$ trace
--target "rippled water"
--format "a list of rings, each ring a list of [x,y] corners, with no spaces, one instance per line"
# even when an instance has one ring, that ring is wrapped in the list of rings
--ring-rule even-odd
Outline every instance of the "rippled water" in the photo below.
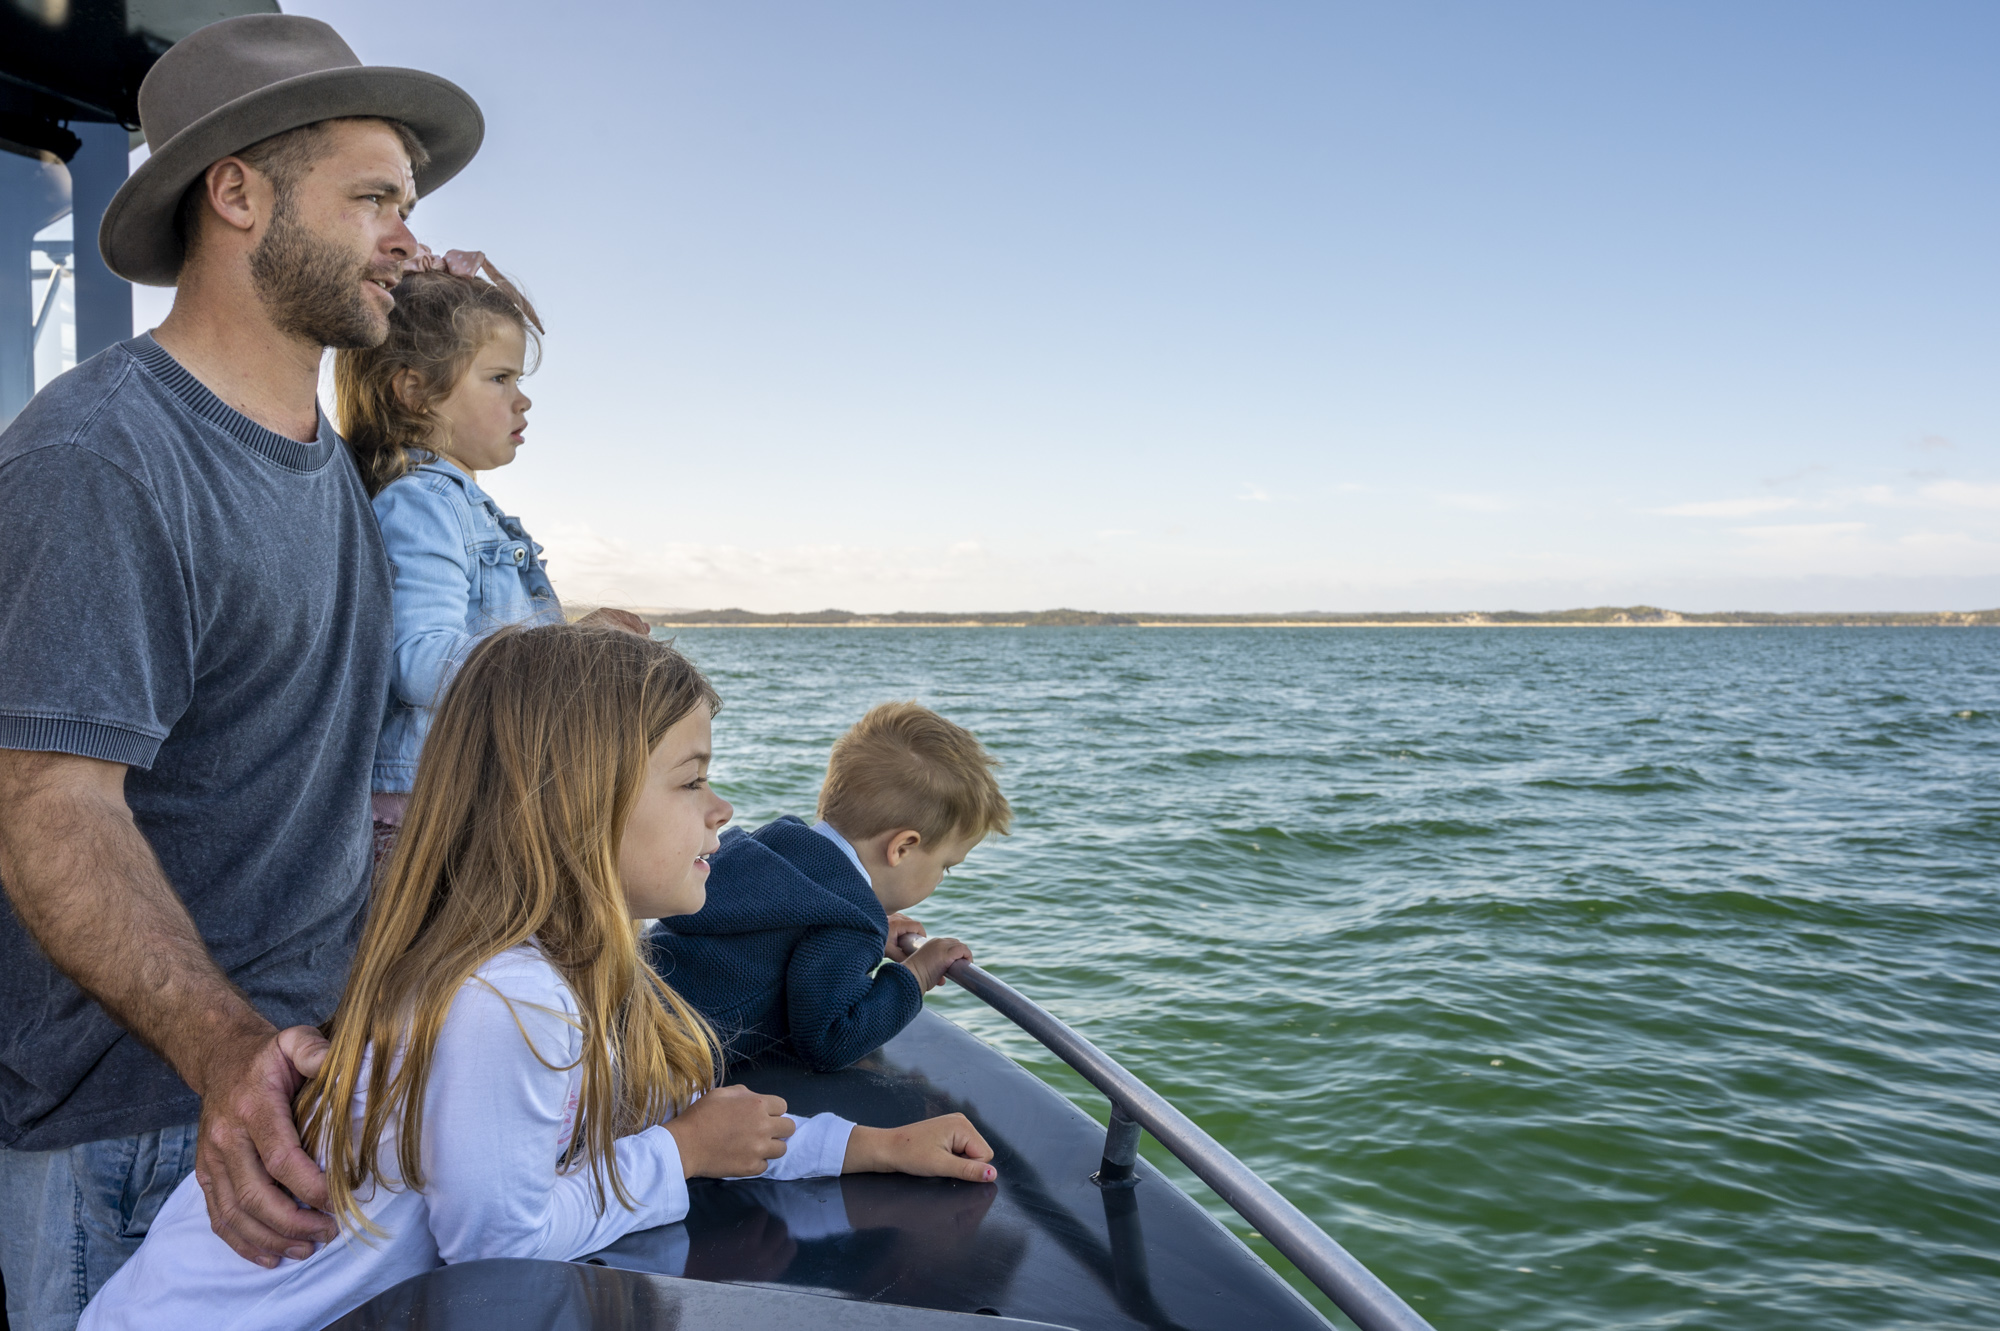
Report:
[[[1017,834],[979,848],[920,914],[1142,1074],[1311,1214],[1441,1327],[2000,1327],[2000,672],[1989,630],[1695,629],[683,630],[678,640],[723,690],[716,777],[747,823],[810,809],[829,741],[872,702],[914,696],[972,727],[1002,759]],[[1102,1115],[1102,1100],[1032,1043],[960,991],[930,1001]],[[1148,1152],[1242,1234],[1248,1229],[1149,1143]]]

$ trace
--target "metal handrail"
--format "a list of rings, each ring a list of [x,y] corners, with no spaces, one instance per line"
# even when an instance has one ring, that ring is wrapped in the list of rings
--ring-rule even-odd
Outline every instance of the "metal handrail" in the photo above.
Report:
[[[1321,1228],[1178,1109],[1086,1039],[1023,994],[969,961],[959,960],[945,974],[1034,1037],[1108,1097],[1112,1106],[1105,1158],[1097,1180],[1107,1187],[1129,1186],[1136,1156],[1137,1129],[1143,1127],[1246,1220],[1364,1331],[1432,1331],[1429,1323]]]

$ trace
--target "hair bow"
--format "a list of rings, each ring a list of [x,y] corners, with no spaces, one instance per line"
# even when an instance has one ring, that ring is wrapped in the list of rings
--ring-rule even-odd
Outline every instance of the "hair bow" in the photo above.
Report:
[[[482,275],[510,299],[539,333],[545,335],[546,331],[529,301],[480,251],[447,250],[441,257],[419,242],[417,253],[404,262],[403,273],[442,271],[461,277],[478,277]]]

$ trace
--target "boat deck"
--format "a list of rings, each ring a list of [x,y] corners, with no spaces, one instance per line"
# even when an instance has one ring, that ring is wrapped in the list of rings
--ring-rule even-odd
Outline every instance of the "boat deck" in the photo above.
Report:
[[[994,1147],[998,1181],[989,1185],[875,1174],[788,1183],[696,1181],[686,1222],[628,1236],[588,1261],[634,1270],[837,1296],[849,1300],[1042,1321],[1083,1331],[1184,1328],[1188,1331],[1326,1331],[1328,1323],[1276,1273],[1159,1171],[1141,1161],[1135,1186],[1101,1190],[1092,1180],[1104,1147],[1105,1128],[1025,1069],[941,1017],[927,1011],[891,1043],[848,1070],[820,1075],[783,1063],[749,1064],[730,1079],[785,1098],[793,1113],[835,1112],[862,1123],[888,1125],[955,1111],[966,1113]]]

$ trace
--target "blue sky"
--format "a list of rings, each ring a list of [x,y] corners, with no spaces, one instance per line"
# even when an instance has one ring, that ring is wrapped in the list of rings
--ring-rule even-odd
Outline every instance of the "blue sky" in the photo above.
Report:
[[[551,328],[526,450],[490,487],[550,548],[558,585],[571,599],[767,609],[1501,609],[1647,601],[1687,609],[1970,608],[2000,605],[2000,133],[2000,8],[1988,3],[993,3],[423,4],[331,0],[285,6],[333,21],[367,62],[415,64],[455,79],[482,101],[490,132],[479,160],[415,214],[433,246],[480,247],[523,278]]]

